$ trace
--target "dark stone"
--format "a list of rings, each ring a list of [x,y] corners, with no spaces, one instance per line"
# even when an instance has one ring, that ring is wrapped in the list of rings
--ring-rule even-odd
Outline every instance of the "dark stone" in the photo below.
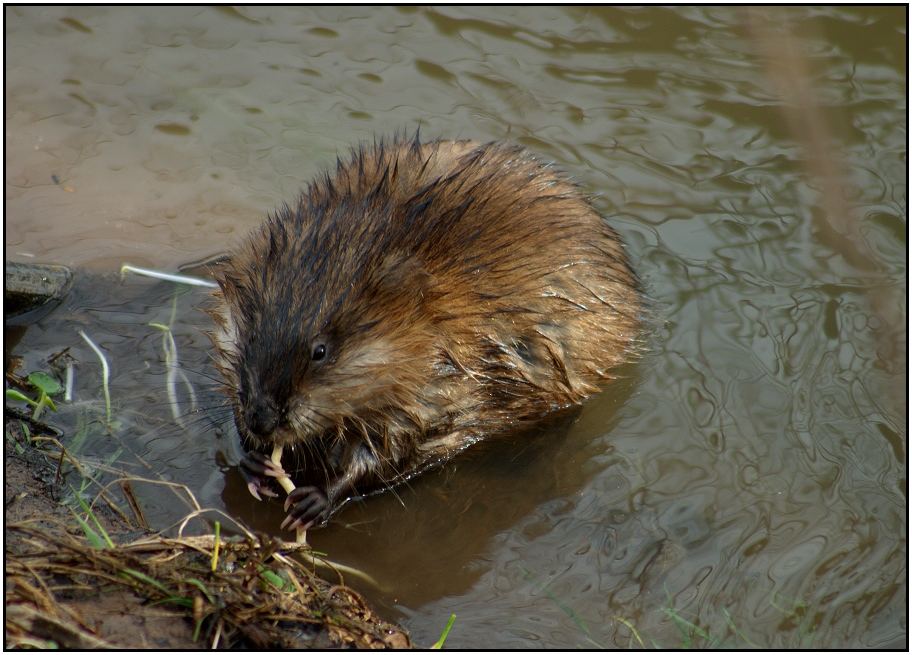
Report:
[[[4,315],[8,318],[37,308],[52,300],[60,300],[66,295],[72,283],[73,273],[69,268],[62,266],[6,262],[5,269]]]

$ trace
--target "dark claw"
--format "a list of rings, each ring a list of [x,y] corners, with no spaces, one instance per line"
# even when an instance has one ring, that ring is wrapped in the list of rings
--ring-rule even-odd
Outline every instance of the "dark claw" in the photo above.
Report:
[[[328,516],[329,504],[327,497],[323,491],[313,486],[296,487],[287,497],[284,508],[288,515],[280,527],[284,529],[306,529],[324,522]]]
[[[240,466],[257,475],[271,477],[275,478],[282,477],[286,475],[282,467],[275,464],[270,458],[263,454],[255,451],[250,451],[241,459]]]
[[[253,451],[246,453],[239,463],[239,470],[247,483],[248,490],[258,500],[262,500],[261,494],[270,497],[278,497],[276,493],[269,488],[270,480],[284,475],[284,471],[263,454]]]

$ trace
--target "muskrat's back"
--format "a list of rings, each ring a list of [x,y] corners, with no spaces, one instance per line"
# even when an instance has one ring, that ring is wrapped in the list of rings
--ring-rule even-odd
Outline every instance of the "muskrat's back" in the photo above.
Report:
[[[597,390],[634,351],[641,303],[638,284],[619,237],[572,182],[516,145],[444,141],[422,144],[415,140],[365,146],[310,185],[293,206],[284,206],[249,237],[220,276],[222,305],[213,313],[221,329],[214,337],[233,400],[238,430],[254,453],[242,467],[256,492],[270,474],[256,454],[278,444],[294,446],[299,454],[299,477],[315,482],[307,508],[291,510],[298,526],[322,519],[346,497],[389,486],[449,457],[478,440],[533,421],[554,410],[579,403]]]

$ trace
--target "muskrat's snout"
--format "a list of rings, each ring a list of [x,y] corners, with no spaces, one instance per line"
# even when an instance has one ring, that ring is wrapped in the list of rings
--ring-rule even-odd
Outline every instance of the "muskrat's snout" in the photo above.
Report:
[[[275,431],[279,424],[281,418],[281,414],[278,408],[272,403],[265,399],[257,399],[247,404],[242,413],[244,424],[248,431],[254,436],[261,437],[267,437]]]

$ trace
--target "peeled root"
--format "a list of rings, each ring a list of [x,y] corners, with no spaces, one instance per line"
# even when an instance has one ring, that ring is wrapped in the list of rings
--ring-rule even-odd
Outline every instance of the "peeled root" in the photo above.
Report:
[[[294,482],[286,475],[277,478],[279,485],[285,490],[286,494],[290,494],[296,488]],[[281,464],[281,460],[283,449],[282,445],[276,444],[271,456],[271,461],[279,468],[284,470]],[[306,543],[306,529],[297,528],[296,533],[296,543]]]
[[[349,566],[311,555],[313,563],[320,566],[328,567],[337,572],[344,572],[361,578],[376,587],[380,589],[379,583],[375,580],[367,573]],[[276,478],[281,487],[289,494],[296,488],[292,480],[286,475]],[[271,456],[271,461],[279,468],[284,470],[281,464],[281,460],[283,449],[281,445],[276,445]],[[296,542],[302,544],[306,544],[306,529],[296,529]]]

